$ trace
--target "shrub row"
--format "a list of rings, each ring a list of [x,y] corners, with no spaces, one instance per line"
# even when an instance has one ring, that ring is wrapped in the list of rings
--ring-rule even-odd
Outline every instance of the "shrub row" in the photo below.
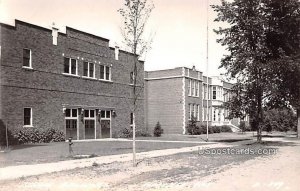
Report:
[[[196,135],[205,134],[207,133],[207,126],[203,125],[199,126],[198,127],[196,119],[193,116],[192,119],[189,124],[188,124],[186,128],[188,133],[188,134],[192,135]],[[215,133],[226,132],[232,132],[231,128],[229,126],[225,125],[221,126],[209,126],[208,131],[209,134]]]
[[[13,136],[18,140],[18,142],[22,144],[27,143],[43,143],[56,142],[60,142],[65,140],[65,136],[63,132],[53,128],[46,129],[30,128],[24,128],[20,130],[13,132]]]
[[[125,128],[120,131],[119,132],[117,136],[117,137],[122,138],[129,138],[133,137],[133,132],[131,128]],[[136,130],[136,137],[151,137],[152,135],[146,131],[144,130]]]

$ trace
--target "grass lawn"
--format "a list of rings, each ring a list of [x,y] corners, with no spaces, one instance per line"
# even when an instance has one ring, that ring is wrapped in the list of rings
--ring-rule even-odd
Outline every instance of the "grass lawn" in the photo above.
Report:
[[[39,190],[41,185],[47,187],[43,190],[54,190],[70,188],[86,189],[89,188],[96,190],[161,190],[163,185],[178,186],[192,186],[194,180],[202,180],[202,178],[225,171],[235,165],[239,165],[249,160],[259,157],[266,157],[271,158],[275,155],[248,155],[242,154],[228,155],[224,154],[220,155],[201,155],[197,152],[189,152],[187,153],[183,153],[161,157],[149,158],[140,163],[136,169],[132,167],[131,161],[125,162],[116,162],[103,165],[93,166],[86,168],[47,174],[43,175],[30,177],[12,181],[7,181],[3,185],[5,189],[12,188],[28,190]],[[242,144],[233,148],[240,149],[248,147],[253,149],[257,149],[261,147],[261,145],[244,145]],[[266,148],[271,148],[279,145],[271,143]],[[67,185],[74,186],[72,187],[64,187]],[[29,185],[33,187],[24,187]]]
[[[160,137],[139,137],[136,139],[143,140],[157,140],[176,141],[184,141],[201,142],[206,141],[206,134],[196,135],[189,135],[171,134],[162,134],[162,136]],[[208,135],[209,141],[210,142],[216,142],[224,140],[234,140],[241,141],[247,139],[256,139],[253,137],[253,133],[246,132],[248,133],[218,133],[210,134]]]
[[[64,142],[58,143],[32,144],[28,144],[13,146],[9,151],[0,153],[0,167],[15,165],[34,164],[40,163],[55,162],[65,160],[70,160],[69,153],[69,148],[68,143]],[[137,139],[143,141],[137,141],[136,145],[137,147],[137,152],[165,149],[187,147],[192,146],[203,145],[207,135],[167,135],[163,134],[162,137],[138,137]],[[74,142],[73,146],[74,155],[91,155],[100,156],[131,153],[132,151],[132,142],[128,141],[102,140],[101,141],[81,142]],[[209,134],[209,141],[235,144],[237,141],[248,142],[252,142],[256,140],[251,131],[243,134],[239,133],[223,133]],[[284,133],[274,133],[272,134],[268,134],[268,137],[272,136],[277,137],[286,134]],[[160,140],[161,142],[152,142],[146,140]],[[185,141],[183,142],[163,142],[164,141]]]
[[[40,163],[55,162],[63,160],[70,160],[69,153],[69,148],[68,143],[64,142],[58,143],[29,144],[13,146],[8,152],[4,152],[0,153],[0,167],[15,165],[33,164]],[[108,155],[123,154],[132,152],[132,142],[128,141],[119,141],[109,140],[105,141],[101,141],[81,142],[74,142],[72,147],[75,155],[90,155],[103,156]],[[137,152],[141,152],[154,150],[185,147],[201,145],[201,143],[182,143],[154,142],[141,142],[137,141],[136,146]]]

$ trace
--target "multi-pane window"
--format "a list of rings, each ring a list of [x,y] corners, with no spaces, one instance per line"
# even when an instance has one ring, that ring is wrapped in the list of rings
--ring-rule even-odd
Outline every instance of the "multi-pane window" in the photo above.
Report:
[[[84,110],[84,118],[85,128],[90,128],[94,129],[95,127],[95,123],[96,119],[95,110]]]
[[[111,117],[111,111],[109,110],[101,110],[101,119],[110,119]]]
[[[76,59],[72,59],[70,58],[64,57],[64,73],[67,74],[77,75],[77,61]]]
[[[196,95],[195,94],[195,81],[193,80],[191,80],[192,92],[192,96]]]
[[[194,111],[193,116],[194,116],[196,120],[198,120],[197,115],[198,117],[198,113],[197,108],[198,110],[197,105],[194,105]]]
[[[190,78],[188,81],[188,95],[191,96],[191,92],[192,92],[191,88],[192,84],[191,85],[192,81]]]
[[[78,113],[77,109],[66,109],[65,112],[66,127],[66,131],[67,137],[74,137],[72,138],[77,139],[77,127]]]
[[[195,89],[196,93],[195,91],[195,96],[198,97],[199,97],[199,82],[197,80],[195,87],[196,85]]]
[[[216,92],[217,94],[216,89],[216,87],[214,85],[213,90],[213,98],[215,101],[216,97]]]
[[[32,108],[24,108],[24,126],[32,126]]]
[[[111,79],[111,68],[108,66],[100,65],[100,78],[101,80],[105,80],[110,81]]]
[[[32,66],[31,51],[30,49],[23,49],[23,67],[26,67],[31,68]]]
[[[191,104],[187,105],[189,106],[188,111],[189,121],[191,118],[191,114],[192,116],[191,111]]]
[[[213,113],[213,121],[216,121],[216,110],[214,110]]]
[[[196,112],[197,121],[200,121],[200,105],[197,105]]]
[[[133,127],[134,118],[134,114],[132,113],[130,113],[130,127]]]
[[[85,138],[87,139],[91,139],[95,138],[95,129],[96,119],[95,110],[84,110],[84,118],[85,134]]]
[[[94,63],[84,62],[83,65],[83,76],[93,78],[95,78],[95,65]]]

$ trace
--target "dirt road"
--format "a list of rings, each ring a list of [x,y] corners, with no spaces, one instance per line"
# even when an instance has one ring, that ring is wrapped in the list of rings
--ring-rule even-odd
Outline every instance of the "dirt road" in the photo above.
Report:
[[[91,167],[48,174],[11,181],[7,181],[0,183],[0,190],[70,190],[74,191],[79,190],[170,190],[228,190],[232,191],[237,190],[299,190],[300,186],[300,146],[298,141],[293,143],[283,143],[264,146],[267,147],[278,148],[278,153],[275,155],[237,155],[233,154],[209,155],[199,155],[199,152],[191,152],[146,159],[140,162],[138,167],[133,168],[131,162],[117,162],[109,164],[95,164]],[[246,146],[241,146],[236,148],[239,149]]]

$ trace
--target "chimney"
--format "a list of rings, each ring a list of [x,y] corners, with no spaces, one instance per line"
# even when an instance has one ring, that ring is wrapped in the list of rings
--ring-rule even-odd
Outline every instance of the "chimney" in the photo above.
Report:
[[[57,43],[58,33],[59,29],[55,27],[55,23],[53,23],[52,26],[52,31],[53,45],[57,45]]]
[[[119,47],[117,46],[115,46],[115,60],[119,60]]]

